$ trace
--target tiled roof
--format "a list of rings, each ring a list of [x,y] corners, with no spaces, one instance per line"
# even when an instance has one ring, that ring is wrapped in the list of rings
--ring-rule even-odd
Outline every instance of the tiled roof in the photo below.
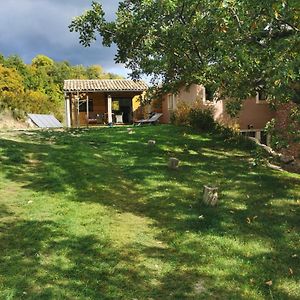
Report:
[[[130,80],[120,79],[113,80],[64,80],[64,92],[74,92],[81,91],[85,92],[92,91],[107,92],[122,91],[137,92],[141,92],[147,90],[147,85],[142,81],[136,81]]]

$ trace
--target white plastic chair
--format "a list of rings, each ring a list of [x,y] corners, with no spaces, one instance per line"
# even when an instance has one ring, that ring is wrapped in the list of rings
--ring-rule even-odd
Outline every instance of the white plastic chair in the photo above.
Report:
[[[123,123],[123,114],[119,114],[121,115],[115,115],[116,121],[116,123]]]

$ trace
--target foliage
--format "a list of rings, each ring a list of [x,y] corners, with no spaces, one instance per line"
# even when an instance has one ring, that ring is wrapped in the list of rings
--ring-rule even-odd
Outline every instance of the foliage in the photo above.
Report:
[[[226,111],[230,117],[236,117],[240,111],[242,107],[243,102],[239,99],[230,99],[225,102],[226,107]]]
[[[80,42],[87,47],[95,40],[99,33],[102,37],[104,46],[111,46],[114,42],[118,48],[116,62],[125,64],[132,72],[132,77],[137,78],[144,74],[151,76],[154,84],[163,83],[162,88],[164,92],[175,90],[183,83],[201,83],[208,86],[218,87],[220,91],[220,97],[244,99],[252,95],[259,90],[264,90],[269,99],[278,99],[282,102],[293,101],[300,103],[300,67],[299,46],[300,42],[299,25],[299,1],[294,0],[286,1],[271,0],[267,1],[251,0],[247,1],[193,0],[145,0],[139,1],[128,0],[120,2],[116,20],[111,22],[106,21],[102,6],[94,1],[91,9],[73,20],[70,26],[71,31],[80,32]]]
[[[6,109],[10,109],[14,112],[19,112],[13,115],[22,116],[27,112],[36,113],[51,113],[61,120],[63,119],[63,108],[64,104],[63,83],[65,79],[110,79],[121,78],[118,75],[104,72],[101,66],[91,66],[87,67],[81,66],[72,66],[68,61],[57,62],[44,55],[38,55],[33,59],[30,65],[25,64],[19,56],[15,55],[8,56],[7,58],[0,54],[0,110]]]
[[[274,118],[266,124],[265,129],[267,133],[271,136],[271,147],[276,150],[280,150],[288,147],[288,143],[286,139],[283,138],[283,137],[277,129],[276,122],[276,121]]]
[[[37,68],[41,68],[41,67],[45,68],[49,68],[53,67],[54,63],[54,61],[50,58],[44,55],[37,55],[36,57],[32,59],[32,66]]]
[[[50,131],[22,133],[2,132],[0,138],[0,299],[127,299],[254,299],[300,299],[299,279],[299,223],[300,175],[278,172],[263,166],[251,167],[249,151],[230,143],[224,143],[223,138],[216,135],[196,132],[189,128],[169,125],[163,126],[137,127],[130,136],[125,128],[116,128],[63,131]],[[207,184],[218,185],[221,195],[218,207],[210,208],[201,203],[202,187]],[[176,172],[167,169],[167,162],[171,155],[181,160],[180,167]],[[151,139],[157,140],[156,146],[149,148],[146,142]],[[274,284],[265,284],[271,280]]]
[[[192,107],[189,112],[188,118],[189,122],[189,123],[193,128],[206,131],[211,131],[215,129],[216,125],[216,123],[214,119],[212,110],[209,108]]]
[[[22,76],[18,73],[16,69],[12,68],[7,68],[0,65],[0,110],[2,110],[6,108],[13,109],[17,107],[20,102],[20,96],[22,96],[24,92],[23,81]]]
[[[289,106],[284,106],[279,110],[280,118],[274,119],[267,123],[266,130],[271,137],[271,145],[274,149],[278,150],[282,150],[286,149],[290,152],[297,156],[299,156],[297,149],[300,148],[296,146],[300,144],[300,110],[299,106],[295,105]]]
[[[300,106],[294,106],[290,111],[289,117],[290,121],[288,131],[288,133],[292,136],[293,142],[298,143],[300,143]]]
[[[171,116],[171,122],[176,125],[187,125],[199,130],[208,131],[213,131],[216,127],[216,123],[213,117],[213,112],[211,108],[204,108],[196,101],[192,106],[183,101],[179,101],[176,108],[173,112]]]
[[[176,125],[189,125],[189,115],[191,107],[186,103],[183,101],[181,101],[177,103],[177,106],[173,113],[172,112],[171,119],[170,117],[172,123]]]

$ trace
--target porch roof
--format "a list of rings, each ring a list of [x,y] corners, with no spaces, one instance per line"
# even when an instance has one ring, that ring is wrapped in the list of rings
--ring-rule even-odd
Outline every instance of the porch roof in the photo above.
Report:
[[[136,81],[124,79],[108,80],[80,80],[74,79],[76,80],[64,80],[64,91],[67,92],[125,92],[142,92],[148,89],[148,86],[142,81]]]

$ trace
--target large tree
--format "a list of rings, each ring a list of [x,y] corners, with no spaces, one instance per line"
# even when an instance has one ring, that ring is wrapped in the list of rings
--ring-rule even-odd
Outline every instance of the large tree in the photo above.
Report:
[[[262,90],[272,99],[278,99],[283,102],[289,101],[300,102],[299,89],[299,69],[300,63],[299,22],[300,0],[183,0],[125,0],[120,2],[115,21],[107,22],[101,4],[93,2],[92,7],[81,16],[75,18],[70,26],[71,31],[79,32],[82,45],[88,46],[101,35],[103,46],[110,46],[114,43],[119,47],[115,59],[117,63],[123,63],[132,70],[132,78],[138,78],[144,74],[152,77],[153,83],[161,82],[166,90],[175,88],[182,84],[201,83],[217,88],[222,91],[222,95],[239,99],[252,95],[257,91]]]

